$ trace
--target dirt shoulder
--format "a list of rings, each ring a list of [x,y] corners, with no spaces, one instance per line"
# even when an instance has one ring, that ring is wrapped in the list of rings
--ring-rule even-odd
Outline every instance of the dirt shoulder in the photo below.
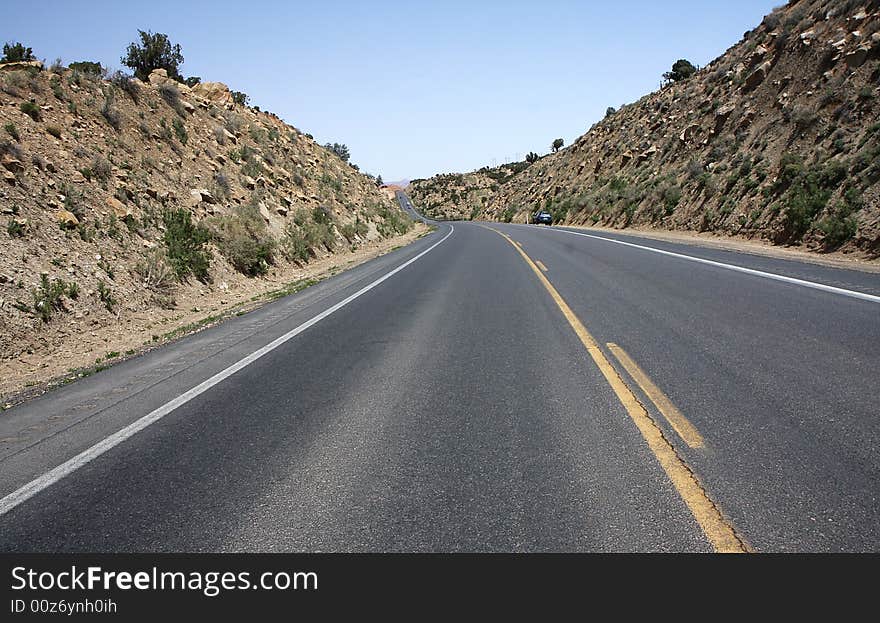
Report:
[[[315,260],[303,267],[292,265],[277,267],[262,278],[249,278],[232,271],[220,272],[209,285],[198,283],[181,286],[175,294],[176,304],[175,309],[165,310],[157,308],[121,313],[114,324],[103,326],[89,324],[86,320],[55,330],[45,329],[40,341],[41,345],[17,357],[0,360],[0,408],[5,409],[41,394],[56,386],[68,383],[102,370],[108,366],[263,305],[279,297],[299,290],[325,278],[406,245],[428,233],[431,228],[417,222],[411,231],[401,236],[372,242],[349,252],[332,254]]]
[[[851,270],[873,273],[880,273],[880,258],[866,259],[839,252],[823,254],[819,254],[794,247],[782,247],[766,241],[752,240],[707,233],[659,230],[636,228],[621,229],[593,226],[566,225],[564,227],[589,231],[615,233],[655,240],[682,243],[708,248],[760,255],[780,259],[786,259]]]

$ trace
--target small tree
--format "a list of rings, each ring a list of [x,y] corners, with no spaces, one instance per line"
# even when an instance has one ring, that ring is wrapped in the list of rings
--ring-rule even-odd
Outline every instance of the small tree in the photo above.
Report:
[[[551,146],[552,150],[554,153],[559,151],[564,145],[564,141],[562,138],[558,138],[553,141],[553,142]]]
[[[249,101],[249,96],[242,92],[237,91],[233,91],[231,94],[233,102],[238,105],[243,106],[247,106]]]
[[[325,148],[334,153],[345,162],[349,162],[350,155],[349,148],[345,144],[333,143],[332,145],[329,143],[325,143]]]
[[[663,75],[664,79],[675,82],[688,79],[697,71],[696,67],[686,59],[679,59],[674,63],[670,72],[665,72]]]
[[[534,152],[530,152],[526,155],[525,159],[527,163],[532,164],[538,161],[539,157],[540,156],[536,153]]]
[[[26,47],[22,44],[18,42],[13,43],[6,43],[3,48],[3,57],[0,62],[26,62],[35,60],[33,53],[32,48]]]
[[[193,76],[186,78],[183,82],[189,87],[193,87],[201,82],[201,78],[197,76]]]
[[[178,68],[184,61],[180,45],[172,45],[166,34],[138,30],[141,41],[140,45],[135,42],[130,43],[126,51],[126,55],[120,59],[123,64],[133,69],[136,77],[143,81],[148,80],[149,74],[155,69],[165,69],[169,77],[178,81],[183,81]]]
[[[605,118],[607,118],[615,114],[618,111],[613,107],[608,107],[606,110],[605,114]]]
[[[381,174],[377,176],[376,181],[376,185],[380,187],[384,184]]]

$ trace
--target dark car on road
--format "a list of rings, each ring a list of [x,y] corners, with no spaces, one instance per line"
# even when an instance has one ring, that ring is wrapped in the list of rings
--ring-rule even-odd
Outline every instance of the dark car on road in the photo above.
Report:
[[[531,220],[531,224],[541,224],[552,225],[553,220],[552,215],[548,212],[544,210],[539,210],[532,215]]]

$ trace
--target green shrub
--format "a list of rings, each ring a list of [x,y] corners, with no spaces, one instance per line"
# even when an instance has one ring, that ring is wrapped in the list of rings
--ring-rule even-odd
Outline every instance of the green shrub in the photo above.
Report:
[[[205,282],[209,280],[210,251],[204,247],[210,236],[206,230],[194,224],[191,219],[191,215],[185,208],[176,210],[166,210],[163,214],[163,221],[166,229],[163,235],[163,241],[165,245],[169,262],[179,280],[185,280],[190,274],[200,281]]]
[[[75,72],[92,76],[100,76],[104,74],[105,70],[101,64],[97,62],[83,61],[69,63],[68,67]]]
[[[67,285],[62,279],[52,279],[51,281],[46,273],[42,273],[40,283],[38,287],[32,290],[34,304],[33,309],[40,317],[42,321],[48,323],[54,311],[66,311],[62,298],[65,294],[67,290]]]
[[[237,91],[232,91],[231,94],[233,102],[241,106],[247,106],[249,102],[249,96],[243,92]]]
[[[109,161],[100,154],[96,154],[91,161],[88,170],[90,175],[86,177],[93,177],[104,182],[110,178],[112,171],[112,167]]]
[[[40,122],[42,117],[40,107],[33,102],[25,101],[20,104],[20,108],[21,112],[25,113],[35,121]]]
[[[282,253],[286,259],[304,264],[310,259],[310,248],[306,237],[300,229],[293,224],[288,224],[285,228],[281,241],[281,247]]]
[[[97,286],[97,293],[100,300],[109,312],[113,313],[117,300],[113,297],[111,289],[100,279]]]
[[[856,234],[858,226],[858,222],[855,217],[847,215],[846,212],[839,207],[839,208],[818,222],[817,227],[824,235],[824,243],[826,247],[833,248],[838,247],[851,238]]]
[[[667,216],[672,214],[680,201],[682,196],[682,190],[677,186],[668,186],[663,192],[663,200],[665,213]]]
[[[115,71],[111,77],[111,83],[116,87],[125,93],[131,98],[133,102],[138,103],[140,94],[140,90],[136,82],[132,78],[132,77],[120,71]]]
[[[13,218],[8,223],[7,228],[7,232],[10,237],[23,237],[25,234],[25,225],[18,220]]]
[[[106,91],[104,102],[101,109],[101,113],[110,126],[118,132],[122,127],[122,119],[121,114],[118,109],[114,106],[114,99],[111,91]]]
[[[26,47],[20,43],[17,42],[13,43],[6,43],[3,47],[3,56],[0,62],[27,62],[36,60],[31,47]]]
[[[678,59],[672,66],[671,71],[663,73],[663,79],[674,82],[688,79],[697,71],[696,67],[686,59]]]
[[[181,144],[186,145],[188,141],[188,135],[185,127],[183,123],[180,118],[175,118],[172,122],[172,126],[177,137]]]
[[[139,30],[140,43],[134,42],[130,43],[126,50],[126,55],[122,57],[121,62],[135,71],[135,76],[142,81],[147,81],[150,73],[156,69],[165,69],[169,77],[180,82],[182,78],[179,73],[179,67],[184,61],[180,45],[172,45],[166,34]]]
[[[210,218],[207,225],[221,252],[237,271],[249,276],[256,276],[265,274],[272,263],[275,244],[256,205],[251,204],[243,206],[236,206],[231,214]]]
[[[14,123],[8,123],[4,125],[5,131],[16,141],[20,141],[20,135]]]
[[[56,126],[46,126],[46,132],[57,139],[61,139],[62,135],[61,129]]]

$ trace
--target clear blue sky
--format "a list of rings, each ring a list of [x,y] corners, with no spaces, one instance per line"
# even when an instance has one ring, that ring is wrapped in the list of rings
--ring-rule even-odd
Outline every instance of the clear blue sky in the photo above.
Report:
[[[703,66],[735,43],[781,0],[559,1],[555,0],[446,2],[392,1],[384,2],[204,1],[44,0],[40,2],[10,2],[3,8],[0,41],[18,40],[33,48],[38,59],[93,60],[117,69],[126,45],[137,37],[137,28],[165,33],[183,48],[182,74],[225,83],[250,95],[252,103],[276,113],[320,142],[345,142],[361,170],[382,175],[386,181],[429,176],[439,172],[464,171],[525,156],[528,150],[546,154],[553,139],[561,136],[568,145],[604,115],[605,108],[631,102],[657,88],[662,73],[679,57]]]

